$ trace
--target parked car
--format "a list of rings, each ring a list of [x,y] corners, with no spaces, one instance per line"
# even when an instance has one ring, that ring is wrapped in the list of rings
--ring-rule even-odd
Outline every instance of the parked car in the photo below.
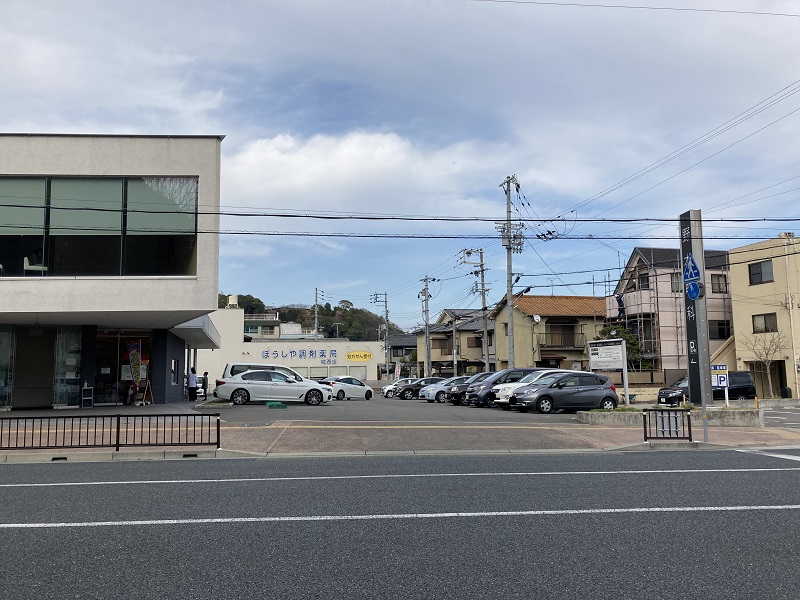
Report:
[[[330,377],[322,379],[320,383],[326,385],[330,385],[332,389],[332,394],[335,399],[340,400],[355,398],[370,400],[373,395],[372,389],[360,380],[349,376],[341,376],[337,377]]]
[[[394,382],[386,385],[381,388],[381,393],[383,397],[390,398],[394,396],[395,391],[398,387],[402,387],[415,381],[415,378],[401,378]]]
[[[250,370],[265,370],[278,371],[288,375],[298,381],[302,381],[304,378],[292,369],[283,365],[271,363],[255,363],[233,362],[228,362],[225,367],[221,378],[224,379],[243,373]]]
[[[755,399],[757,394],[752,375],[749,371],[733,371],[728,373],[729,384],[728,389],[728,399]],[[677,406],[685,396],[688,401],[688,377],[684,376],[669,386],[659,389],[658,396],[658,405]],[[712,390],[712,400],[725,400],[725,388],[714,386]]]
[[[216,380],[215,397],[241,405],[251,401],[301,401],[311,405],[318,405],[324,402],[328,402],[332,399],[331,388],[309,379],[303,379],[299,381],[280,371],[260,370],[250,370],[231,377]]]
[[[448,389],[465,382],[470,376],[459,376],[447,379],[443,381],[426,386],[420,390],[418,395],[420,399],[425,399],[430,403],[437,402],[442,403],[446,402],[446,398]]]
[[[532,372],[546,370],[545,368],[529,367],[522,367],[520,368],[509,368],[494,373],[489,377],[479,382],[474,383],[469,386],[466,393],[466,403],[475,405],[481,407],[495,407],[495,396],[491,389],[498,384],[515,382]]]
[[[560,373],[577,372],[563,369],[545,369],[540,371],[535,371],[526,375],[521,379],[515,382],[503,383],[493,386],[492,391],[495,397],[495,404],[505,410],[511,409],[510,398],[513,392],[519,388],[535,383],[539,379],[544,376],[555,373]]]
[[[466,389],[472,384],[483,380],[492,375],[493,375],[493,372],[482,372],[471,376],[464,382],[460,384],[452,386],[447,390],[446,399],[456,405],[466,404]]]
[[[398,387],[395,391],[396,396],[405,400],[411,399],[417,397],[421,389],[425,386],[443,381],[446,378],[440,377],[427,377],[418,379],[401,387]]]
[[[534,408],[541,413],[551,413],[559,409],[570,410],[601,408],[610,410],[616,408],[619,401],[615,387],[608,377],[591,373],[553,373],[542,377],[534,383],[524,388],[518,388],[512,395],[512,403],[518,406],[522,413]]]

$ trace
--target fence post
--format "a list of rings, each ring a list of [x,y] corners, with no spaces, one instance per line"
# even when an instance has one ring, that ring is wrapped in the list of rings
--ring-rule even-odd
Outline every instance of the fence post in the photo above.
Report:
[[[119,451],[120,449],[120,416],[118,413],[116,416],[115,414],[116,426],[116,440],[115,451]]]
[[[216,419],[217,439],[216,448],[220,450],[220,445],[221,421],[220,414],[218,413],[217,412]]]

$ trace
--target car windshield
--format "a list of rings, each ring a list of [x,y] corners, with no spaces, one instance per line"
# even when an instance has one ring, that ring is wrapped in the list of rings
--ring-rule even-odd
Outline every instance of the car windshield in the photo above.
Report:
[[[672,384],[670,387],[677,387],[681,388],[688,387],[688,380],[685,376]]]
[[[560,374],[553,374],[549,375],[543,376],[531,383],[531,385],[542,386],[546,386],[551,384],[558,380],[562,375]]]
[[[479,373],[475,375],[472,376],[464,382],[468,384],[471,383],[475,382],[480,381],[492,374],[491,372],[487,372],[485,373]]]
[[[529,383],[535,381],[540,378],[544,376],[541,371],[535,371],[526,375],[526,376],[519,380],[519,383]]]

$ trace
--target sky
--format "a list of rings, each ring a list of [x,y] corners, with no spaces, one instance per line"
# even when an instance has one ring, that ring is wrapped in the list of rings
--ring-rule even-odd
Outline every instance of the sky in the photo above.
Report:
[[[190,135],[223,135],[219,292],[257,296],[268,306],[351,303],[382,315],[386,298],[390,321],[408,330],[424,324],[422,293],[427,278],[431,322],[446,308],[478,308],[476,265],[464,263],[464,250],[483,250],[488,305],[506,295],[507,255],[496,226],[507,217],[506,179],[514,175],[520,186],[511,193],[511,218],[522,226],[521,252],[513,253],[514,293],[530,287],[530,294],[607,295],[635,246],[679,248],[678,217],[687,210],[701,210],[705,249],[727,249],[798,230],[800,177],[800,3],[795,0],[653,0],[608,4],[466,0],[117,0],[4,0],[0,5],[0,132]]]

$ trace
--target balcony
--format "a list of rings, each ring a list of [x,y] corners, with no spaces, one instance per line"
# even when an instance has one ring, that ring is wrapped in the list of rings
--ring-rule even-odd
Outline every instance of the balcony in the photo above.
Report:
[[[580,349],[586,348],[586,335],[582,333],[541,333],[537,335],[537,343],[540,348]]]

